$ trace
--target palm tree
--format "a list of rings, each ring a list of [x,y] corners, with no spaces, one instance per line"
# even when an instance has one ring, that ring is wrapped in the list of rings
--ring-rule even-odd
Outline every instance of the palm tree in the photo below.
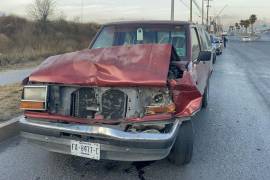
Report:
[[[254,14],[252,14],[249,19],[251,25],[252,31],[252,35],[254,32],[254,24],[257,20],[257,16]]]
[[[239,23],[236,22],[235,24],[235,28],[238,32],[239,31],[240,27]]]
[[[241,28],[244,27],[245,23],[245,20],[240,20],[239,24]],[[242,33],[242,30],[241,31]]]
[[[246,34],[247,34],[247,30],[250,25],[251,24],[249,18],[248,20],[244,20],[244,26],[246,30]]]
[[[243,27],[245,23],[245,20],[241,20],[239,24],[240,24],[241,27]]]

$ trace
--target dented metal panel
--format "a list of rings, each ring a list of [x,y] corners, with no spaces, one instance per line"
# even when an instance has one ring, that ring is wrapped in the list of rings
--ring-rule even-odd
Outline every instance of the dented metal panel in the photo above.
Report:
[[[176,112],[171,114],[163,114],[139,116],[133,118],[128,116],[124,118],[107,120],[100,116],[84,118],[72,117],[68,115],[69,109],[67,108],[68,112],[63,114],[51,113],[27,112],[24,114],[28,117],[55,120],[60,120],[78,123],[105,123],[112,124],[124,122],[136,122],[159,121],[191,116],[201,108],[202,95],[196,84],[196,80],[192,75],[192,70],[181,67],[183,74],[181,78],[173,79],[168,79],[168,73],[171,62],[171,58],[173,50],[171,45],[137,45],[133,46],[125,46],[91,50],[86,50],[50,57],[29,77],[29,82],[71,85],[93,86],[113,88],[111,87],[130,87],[134,86],[141,87],[145,86],[152,87],[168,87],[171,93],[173,101],[176,107]],[[146,106],[143,102],[141,105],[134,107],[136,111]],[[134,91],[126,89],[130,98],[135,99],[129,94]]]
[[[202,96],[200,92],[196,86],[194,81],[190,73],[191,72],[185,71],[182,78],[180,79],[175,80],[171,80],[169,83],[173,96],[173,100],[176,106],[176,111],[175,116],[178,117],[184,117],[191,116],[201,108],[202,98]]]
[[[152,44],[150,45],[122,46],[117,47],[96,49],[91,50],[89,49],[81,51],[59,55],[48,58],[45,62],[41,64],[37,70],[32,73],[29,77],[29,82],[55,83],[78,85],[110,86],[165,86],[167,82],[167,78],[170,61],[172,46],[167,44],[159,45]]]

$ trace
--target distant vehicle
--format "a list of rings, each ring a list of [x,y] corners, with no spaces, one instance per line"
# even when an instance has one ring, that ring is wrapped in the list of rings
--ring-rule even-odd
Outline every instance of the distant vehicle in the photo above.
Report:
[[[248,36],[243,36],[241,40],[243,42],[250,42],[251,40],[252,39]]]
[[[154,21],[137,21],[112,23],[104,25],[92,42],[89,49],[50,57],[39,66],[37,70],[24,80],[24,89],[22,93],[21,107],[24,111],[24,115],[20,120],[21,133],[24,138],[51,151],[98,160],[103,159],[126,161],[147,161],[160,160],[168,157],[171,162],[177,165],[183,165],[189,163],[192,157],[194,136],[193,131],[192,117],[203,108],[207,108],[209,93],[210,78],[213,68],[212,63],[213,57],[210,38],[205,30],[201,27],[188,22]]]
[[[224,44],[223,39],[222,37],[217,37],[219,41],[221,49],[222,49],[221,54],[222,54],[224,48]]]
[[[216,55],[221,55],[223,50],[223,42],[221,38],[220,37],[216,37],[216,36],[212,34],[213,35],[210,35],[213,48],[216,50]]]
[[[227,36],[228,34],[228,32],[227,31],[223,31],[222,34],[222,36]]]

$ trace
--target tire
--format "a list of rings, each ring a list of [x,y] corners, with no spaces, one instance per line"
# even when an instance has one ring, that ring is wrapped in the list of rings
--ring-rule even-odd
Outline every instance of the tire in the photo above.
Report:
[[[214,53],[213,58],[213,64],[217,63],[216,62],[216,53]]]
[[[194,134],[192,121],[190,119],[189,121],[183,122],[179,129],[175,142],[172,148],[171,152],[168,157],[169,161],[174,164],[178,166],[182,166],[187,164],[191,162],[193,152]]]
[[[203,95],[202,104],[202,108],[207,108],[208,104],[209,96],[209,84],[210,84],[208,79],[207,87],[206,87]]]

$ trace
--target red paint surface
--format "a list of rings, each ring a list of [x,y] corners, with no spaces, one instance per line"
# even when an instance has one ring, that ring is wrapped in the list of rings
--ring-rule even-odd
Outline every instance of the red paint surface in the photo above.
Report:
[[[125,46],[108,48],[104,49],[86,50],[50,57],[29,77],[29,82],[52,83],[56,83],[70,85],[101,86],[164,86],[168,85],[172,93],[174,102],[176,106],[176,112],[173,114],[161,114],[146,116],[142,118],[138,118],[119,120],[106,120],[99,118],[90,120],[65,116],[43,112],[25,112],[26,117],[42,119],[47,119],[53,121],[65,121],[73,123],[93,124],[98,123],[113,124],[123,122],[131,123],[134,122],[144,122],[170,120],[176,117],[186,117],[191,116],[201,108],[202,96],[195,83],[190,72],[186,70],[182,78],[175,80],[167,80],[168,71],[171,57],[172,49],[172,45],[137,45],[135,46]]]
[[[109,48],[94,49],[92,50],[89,49],[81,51],[54,56],[49,58],[39,66],[39,68],[30,75],[29,80],[31,82],[64,84],[71,85],[83,85],[87,86],[91,85],[98,86],[166,86],[171,54],[172,50],[172,46],[168,44],[164,45],[151,44],[151,45],[120,46]]]
[[[37,112],[25,111],[24,115],[28,118],[30,118],[43,119],[57,122],[62,121],[71,122],[71,123],[90,124],[94,124],[98,123],[107,124],[115,124],[123,122],[126,123],[135,123],[142,122],[159,121],[170,120],[174,117],[173,116],[172,114],[161,114],[146,116],[142,118],[134,118],[119,120],[115,120],[95,119],[87,119],[77,118],[69,116],[65,116],[61,115],[53,114],[46,112]]]
[[[202,96],[200,92],[197,88],[194,82],[190,73],[186,71],[185,71],[182,79],[172,80],[169,83],[173,96],[173,100],[176,106],[176,112],[175,116],[178,117],[182,117],[191,116],[197,111],[200,109],[202,100]]]

